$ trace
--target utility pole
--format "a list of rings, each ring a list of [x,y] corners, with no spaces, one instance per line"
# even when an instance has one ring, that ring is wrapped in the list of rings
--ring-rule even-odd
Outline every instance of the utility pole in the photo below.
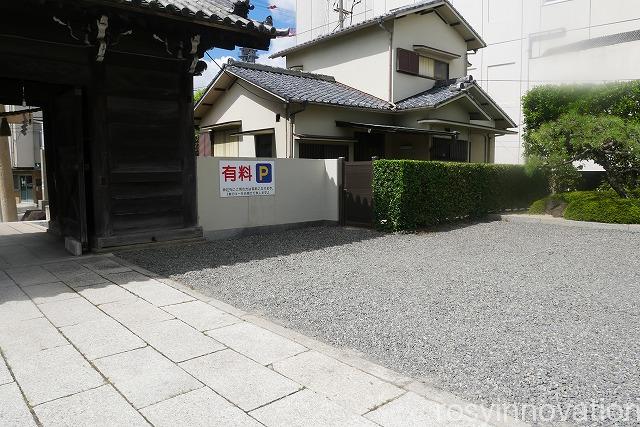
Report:
[[[345,13],[344,6],[344,0],[338,0],[338,6],[339,20],[339,24],[340,30],[344,28]]]
[[[3,222],[12,222],[17,221],[17,210],[14,192],[13,176],[9,148],[9,137],[5,135],[6,136],[0,136],[0,204]],[[0,113],[4,113],[5,109],[4,105],[0,103]]]

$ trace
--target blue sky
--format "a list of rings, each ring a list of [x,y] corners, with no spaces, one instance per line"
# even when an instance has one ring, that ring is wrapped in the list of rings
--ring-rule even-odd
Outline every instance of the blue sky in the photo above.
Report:
[[[251,11],[249,17],[256,20],[262,21],[269,15],[273,16],[274,25],[279,28],[295,28],[295,8],[296,0],[252,0],[251,2],[254,6],[254,10]],[[194,89],[206,87],[220,69],[205,56],[204,60],[208,63],[208,70],[201,76],[194,77]],[[208,52],[215,59],[217,63],[221,65],[227,61],[229,57],[238,58],[238,49],[233,51],[220,49],[213,49]],[[294,42],[294,38],[285,38],[273,40],[269,53],[286,48]],[[268,60],[268,52],[259,52],[260,57],[259,62],[266,63],[270,63],[274,65],[284,65],[278,61]],[[276,5],[277,9],[268,9],[268,5]]]

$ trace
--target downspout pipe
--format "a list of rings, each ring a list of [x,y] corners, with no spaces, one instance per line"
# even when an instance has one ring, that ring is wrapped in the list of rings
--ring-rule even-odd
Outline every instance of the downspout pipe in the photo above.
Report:
[[[289,99],[285,105],[285,111],[287,123],[287,144],[289,152],[287,157],[294,158],[295,151],[294,142],[294,132],[295,118],[296,114],[300,113],[306,110],[308,103],[305,101],[301,103],[301,108],[297,110],[291,111],[290,107],[292,102]]]

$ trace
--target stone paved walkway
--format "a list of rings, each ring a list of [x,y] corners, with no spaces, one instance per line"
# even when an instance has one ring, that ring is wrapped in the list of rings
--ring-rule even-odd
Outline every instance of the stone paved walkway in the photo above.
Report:
[[[20,226],[29,232],[21,243],[18,233],[8,233],[6,225],[0,226],[1,265],[0,270],[0,426],[131,426],[152,424],[159,426],[347,426],[513,425],[513,420],[458,400],[384,368],[204,296],[180,284],[166,280],[110,255],[70,258],[56,251],[44,235],[38,246],[36,231]],[[21,257],[6,258],[12,252],[2,242],[9,235],[15,248],[23,248]]]

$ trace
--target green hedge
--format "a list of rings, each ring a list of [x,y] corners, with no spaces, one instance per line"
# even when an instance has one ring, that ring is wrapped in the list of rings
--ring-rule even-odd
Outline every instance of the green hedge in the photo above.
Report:
[[[527,208],[535,200],[548,194],[548,179],[541,174],[528,175],[523,166],[402,160],[380,160],[373,163],[373,173],[374,215],[377,227],[389,231],[412,230],[466,218],[474,219],[483,217],[489,213],[510,209]]]
[[[567,205],[564,215],[565,219],[594,222],[625,224],[640,224],[640,198],[621,199],[614,191],[578,191],[574,192],[557,194],[537,201],[532,204],[529,212],[543,214],[545,211],[546,200],[550,197],[565,201]],[[539,206],[544,206],[540,212]]]

